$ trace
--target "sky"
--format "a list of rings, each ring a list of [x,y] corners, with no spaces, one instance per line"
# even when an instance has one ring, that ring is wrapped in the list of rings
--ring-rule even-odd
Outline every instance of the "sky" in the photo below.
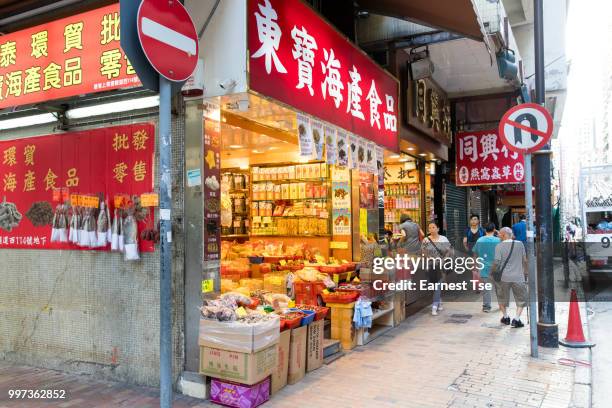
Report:
[[[570,70],[568,78],[568,90],[566,106],[563,119],[563,127],[570,126],[583,117],[588,117],[596,113],[600,105],[600,97],[605,48],[601,45],[609,46],[609,42],[600,40],[609,37],[606,32],[612,9],[612,3],[608,0],[570,0],[570,4],[568,16],[566,42],[567,40],[567,58],[570,63]]]

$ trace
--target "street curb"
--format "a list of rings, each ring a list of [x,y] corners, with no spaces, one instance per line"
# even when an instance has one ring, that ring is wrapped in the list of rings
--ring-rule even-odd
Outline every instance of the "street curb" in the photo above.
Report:
[[[575,349],[576,359],[586,361],[590,364],[586,367],[579,365],[575,366],[574,379],[572,390],[572,399],[569,408],[590,408],[592,403],[592,353],[590,348],[583,349]],[[580,302],[581,315],[584,316],[583,324],[583,331],[587,334],[587,339],[591,339],[588,309],[589,311],[588,302]]]

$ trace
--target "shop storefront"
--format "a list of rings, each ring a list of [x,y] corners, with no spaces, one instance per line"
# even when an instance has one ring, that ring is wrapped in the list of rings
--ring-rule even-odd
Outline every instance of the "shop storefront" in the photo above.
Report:
[[[119,28],[119,4],[114,4],[67,17],[4,35],[0,38],[0,178],[2,222],[0,229],[1,274],[3,282],[0,289],[0,357],[10,361],[62,370],[104,375],[111,379],[155,386],[159,380],[159,352],[157,338],[158,305],[159,255],[156,245],[158,239],[155,159],[157,144],[157,96],[142,90],[139,80],[120,47]],[[181,166],[183,131],[181,113],[174,116],[176,165]],[[181,310],[182,263],[175,260],[176,309]],[[182,186],[175,182],[174,208],[181,214]],[[182,344],[177,341],[177,353],[173,357],[175,373],[182,368]],[[177,319],[172,338],[178,340],[182,331],[182,320]],[[176,227],[174,238],[178,249],[182,246],[182,229]]]
[[[459,132],[456,137],[455,177],[457,187],[470,187],[468,211],[470,215],[474,214],[480,217],[482,224],[492,222],[499,228],[506,226],[511,226],[518,221],[520,214],[525,214],[524,189],[524,157],[507,149],[502,143],[498,136],[497,129],[473,132]]]
[[[327,349],[350,349],[369,342],[394,326],[395,312],[403,312],[403,302],[394,307],[395,294],[373,289],[374,276],[370,268],[356,269],[360,261],[370,262],[379,232],[384,226],[387,182],[395,184],[396,208],[408,211],[417,206],[418,180],[400,159],[398,133],[399,83],[301,1],[278,0],[264,1],[250,0],[246,11],[247,35],[243,53],[227,56],[214,48],[207,51],[218,58],[208,74],[207,88],[220,95],[206,98],[203,105],[203,156],[200,179],[204,200],[203,243],[205,302],[199,333],[200,373],[215,378],[211,398],[218,398],[217,391],[237,386],[251,389],[271,386],[272,394],[287,383],[299,382],[306,372],[320,367]],[[218,369],[226,358],[232,358],[228,353],[239,353],[240,358],[265,360],[271,363],[260,375],[244,376]],[[250,330],[240,322],[251,318],[251,326],[269,334],[253,339],[252,347],[221,340],[232,330]],[[360,295],[364,306],[373,312],[371,327],[353,324],[354,311],[361,307]],[[208,42],[217,45],[219,36],[231,35],[213,21]],[[246,58],[248,70],[224,75],[220,67],[245,63],[237,59]],[[276,318],[247,311],[258,304],[275,311]],[[218,11],[217,19],[245,12],[227,8]],[[212,312],[220,308],[237,322],[231,324]],[[304,357],[299,354],[300,341],[306,345]],[[240,376],[239,385],[231,384],[232,376]],[[324,338],[331,342],[331,348],[323,346]],[[278,353],[268,350],[278,343]],[[403,199],[412,193],[414,202]],[[387,273],[382,279],[395,279]],[[187,184],[191,169],[187,168]]]

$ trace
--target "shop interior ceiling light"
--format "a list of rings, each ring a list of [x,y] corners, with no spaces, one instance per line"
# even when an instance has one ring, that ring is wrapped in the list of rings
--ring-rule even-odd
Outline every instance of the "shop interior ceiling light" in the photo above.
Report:
[[[114,113],[137,110],[151,108],[159,106],[159,96],[151,96],[149,97],[139,98],[90,106],[71,109],[67,111],[67,117],[70,119],[77,119],[110,114]]]
[[[0,120],[0,130],[12,129],[16,128],[39,125],[47,123],[51,123],[57,120],[53,114],[49,113],[45,113],[43,114],[27,116],[11,119],[4,120]]]

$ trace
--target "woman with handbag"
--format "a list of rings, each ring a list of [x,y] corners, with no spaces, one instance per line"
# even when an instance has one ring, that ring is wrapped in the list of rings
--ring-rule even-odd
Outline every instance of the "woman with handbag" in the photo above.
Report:
[[[429,235],[422,240],[422,254],[425,260],[425,264],[428,265],[428,282],[435,283],[444,282],[446,279],[447,271],[443,268],[446,259],[452,256],[452,248],[448,239],[444,236],[439,234],[439,228],[436,223],[431,222],[428,226]],[[436,316],[438,312],[443,310],[441,298],[441,289],[437,285],[434,292],[431,315]]]

